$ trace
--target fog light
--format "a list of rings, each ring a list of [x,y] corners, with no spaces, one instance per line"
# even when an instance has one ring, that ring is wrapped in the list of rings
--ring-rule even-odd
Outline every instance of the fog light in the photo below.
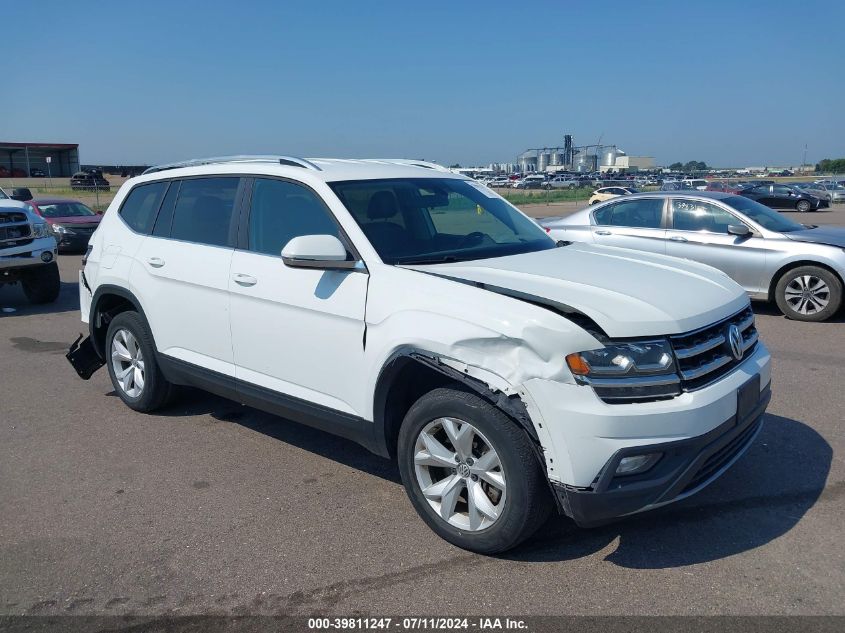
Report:
[[[49,251],[45,251],[41,253],[41,258],[43,262],[48,263],[53,260],[53,254]]]
[[[654,453],[652,454],[638,455],[625,457],[621,459],[615,473],[616,475],[623,476],[637,474],[644,472],[648,470],[658,462],[663,453]]]

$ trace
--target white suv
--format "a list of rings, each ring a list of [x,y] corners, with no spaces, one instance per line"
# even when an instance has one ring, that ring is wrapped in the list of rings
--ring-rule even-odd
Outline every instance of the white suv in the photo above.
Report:
[[[105,363],[120,399],[137,411],[152,411],[166,403],[174,385],[191,385],[355,440],[381,456],[397,459],[402,479],[415,510],[436,533],[460,547],[487,553],[504,551],[530,536],[554,507],[585,527],[688,497],[717,478],[745,451],[759,430],[770,395],[770,356],[758,337],[744,291],[720,271],[693,262],[607,247],[553,241],[540,227],[487,187],[431,164],[408,161],[234,157],[160,166],[123,184],[92,239],[80,278],[81,313],[91,335],[67,355],[83,378]]]

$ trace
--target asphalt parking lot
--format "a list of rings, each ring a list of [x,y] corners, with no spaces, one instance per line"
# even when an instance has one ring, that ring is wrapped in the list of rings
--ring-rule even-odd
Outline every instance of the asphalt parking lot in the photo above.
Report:
[[[816,324],[787,321],[768,305],[755,305],[760,332],[773,355],[773,398],[763,431],[747,454],[725,476],[696,497],[658,511],[594,530],[580,530],[564,518],[552,519],[535,539],[501,559],[466,553],[440,540],[418,519],[404,493],[395,467],[352,443],[198,392],[186,392],[177,404],[157,415],[136,414],[115,397],[104,369],[87,382],[78,379],[62,354],[80,331],[76,279],[79,255],[60,257],[63,285],[59,303],[33,309],[17,287],[0,288],[0,306],[16,309],[0,317],[0,614],[154,614],[171,613],[400,615],[528,614],[844,614],[845,556],[841,535],[845,506],[844,420],[845,310],[830,322]],[[802,222],[845,224],[845,207],[830,212],[798,216]],[[536,216],[565,214],[578,205],[526,209]]]

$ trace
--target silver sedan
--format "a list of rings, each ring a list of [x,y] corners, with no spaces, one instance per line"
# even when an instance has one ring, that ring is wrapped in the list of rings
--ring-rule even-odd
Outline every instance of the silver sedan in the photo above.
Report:
[[[806,321],[823,321],[834,315],[842,304],[845,273],[845,227],[820,227],[799,224],[748,198],[723,192],[678,191],[645,193],[618,198],[584,209],[564,218],[550,218],[539,222],[555,239],[576,242],[589,242],[662,254],[694,260],[720,269],[742,286],[753,299],[775,301],[786,317]]]

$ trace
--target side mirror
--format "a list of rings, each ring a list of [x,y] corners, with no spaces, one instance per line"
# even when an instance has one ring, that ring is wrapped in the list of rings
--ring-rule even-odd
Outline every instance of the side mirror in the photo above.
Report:
[[[749,227],[743,224],[736,224],[732,225],[728,225],[727,230],[728,234],[729,234],[741,237],[747,237],[752,233]]]
[[[29,188],[14,188],[12,192],[10,197],[16,201],[25,202],[33,199],[33,196]]]
[[[330,235],[307,235],[293,238],[286,244],[281,253],[284,264],[290,267],[313,268],[328,270],[334,270],[353,269],[359,263],[355,261],[348,261],[346,248],[337,237]]]

